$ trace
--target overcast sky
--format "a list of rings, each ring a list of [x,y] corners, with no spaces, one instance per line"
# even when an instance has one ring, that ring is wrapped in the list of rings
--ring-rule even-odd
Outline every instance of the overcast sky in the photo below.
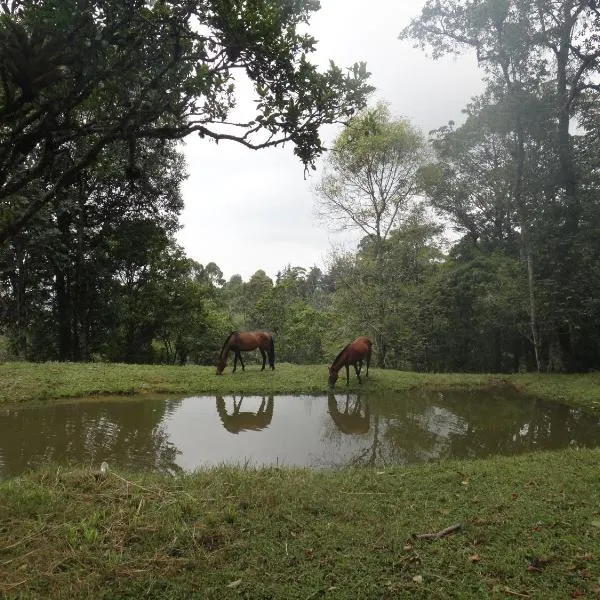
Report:
[[[203,264],[214,261],[228,278],[239,273],[245,281],[260,268],[272,278],[287,265],[309,268],[315,265],[323,269],[332,245],[352,247],[355,236],[330,232],[314,218],[314,188],[319,176],[319,170],[305,180],[302,162],[294,156],[292,147],[253,151],[231,142],[214,143],[191,136],[182,147],[187,159],[189,176],[183,186],[185,207],[181,217],[182,228],[177,237],[189,257]],[[447,57],[435,61],[409,43],[397,40],[398,34],[411,18],[419,14],[423,0],[321,0],[322,9],[312,16],[309,31],[319,41],[312,61],[326,67],[330,58],[343,68],[359,61],[366,61],[372,84],[377,88],[368,104],[383,100],[388,102],[393,116],[407,118],[425,133],[452,120],[462,122],[461,111],[472,96],[482,92],[481,74],[473,56]],[[322,136],[329,144],[338,130],[330,127]]]

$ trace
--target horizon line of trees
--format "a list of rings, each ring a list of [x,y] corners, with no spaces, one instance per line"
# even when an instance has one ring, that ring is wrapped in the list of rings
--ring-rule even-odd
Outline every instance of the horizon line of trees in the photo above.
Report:
[[[399,34],[438,55],[474,48],[488,87],[465,108],[465,122],[439,127],[426,138],[405,119],[395,119],[385,104],[364,108],[369,89],[365,65],[355,65],[346,77],[336,68],[319,75],[305,59],[315,41],[294,31],[310,9],[282,14],[278,2],[262,0],[271,12],[241,2],[234,11],[207,1],[204,12],[190,14],[177,2],[129,10],[133,54],[120,36],[122,0],[96,6],[101,19],[83,22],[68,51],[50,54],[50,32],[65,13],[52,9],[52,0],[39,0],[36,11],[14,3],[0,15],[0,44],[12,57],[0,62],[4,84],[0,89],[0,259],[0,333],[6,342],[6,356],[19,359],[213,364],[226,334],[235,329],[265,328],[275,333],[277,361],[321,364],[360,333],[372,337],[378,367],[431,371],[586,371],[600,368],[600,18],[596,3],[580,0],[481,0],[427,0],[421,13]],[[304,166],[311,166],[324,149],[317,134],[320,123],[347,122],[328,154],[316,191],[318,210],[327,224],[359,231],[363,237],[355,251],[333,254],[325,270],[287,265],[273,281],[260,269],[246,282],[236,275],[225,282],[217,264],[191,261],[173,240],[182,206],[180,187],[186,171],[175,141],[188,132],[186,117],[204,111],[204,124],[190,127],[211,138],[213,124],[225,124],[234,99],[230,69],[244,67],[260,98],[257,117],[237,139],[241,144],[262,131],[268,140],[291,139]],[[50,63],[49,79],[19,80],[14,67],[20,52]],[[155,49],[142,42],[150,27],[159,34],[157,44],[172,52],[154,64]],[[204,18],[211,33],[207,39],[188,29],[197,16]],[[441,222],[449,223],[459,235],[453,243],[445,242]],[[89,42],[94,47],[89,66],[79,60]],[[148,81],[139,75],[152,63]],[[181,63],[172,59],[176,51],[186,58]],[[246,21],[255,27],[242,37]]]

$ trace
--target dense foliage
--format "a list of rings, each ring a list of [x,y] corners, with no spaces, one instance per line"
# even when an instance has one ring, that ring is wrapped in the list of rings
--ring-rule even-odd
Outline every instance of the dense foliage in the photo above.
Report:
[[[600,368],[600,207],[599,180],[600,85],[600,12],[592,2],[430,0],[402,35],[439,54],[475,49],[488,84],[485,92],[466,107],[464,123],[440,126],[428,140],[405,119],[395,121],[384,104],[358,113],[336,140],[317,190],[322,214],[341,228],[355,228],[365,235],[355,251],[333,255],[325,270],[284,264],[274,281],[261,269],[245,282],[238,274],[225,281],[218,265],[192,262],[173,241],[182,204],[179,188],[185,169],[172,141],[194,130],[217,140],[233,102],[231,68],[242,66],[257,88],[259,114],[236,138],[256,148],[290,138],[308,166],[323,149],[317,135],[319,124],[350,116],[363,105],[365,70],[358,66],[346,77],[336,68],[321,76],[305,59],[315,40],[295,32],[317,3],[294,1],[160,3],[118,12],[119,0],[103,3],[97,18],[65,27],[65,35],[93,50],[88,64],[64,48],[52,54],[45,26],[55,28],[64,8],[52,12],[49,0],[5,7],[0,24],[0,44],[14,53],[28,47],[34,64],[52,61],[54,77],[31,88],[18,79],[8,57],[1,60],[0,146],[0,237],[7,239],[0,251],[0,321],[4,355],[35,360],[92,360],[213,364],[226,334],[235,329],[265,328],[276,334],[277,361],[317,363],[329,360],[354,336],[367,333],[374,341],[378,366],[425,371],[582,371]],[[127,55],[117,39],[126,19],[135,51]],[[140,41],[149,32],[169,51],[158,59],[155,46]],[[440,217],[455,228],[452,241],[445,240]],[[200,16],[208,28],[199,34],[188,23]],[[154,65],[140,80],[139,64]]]

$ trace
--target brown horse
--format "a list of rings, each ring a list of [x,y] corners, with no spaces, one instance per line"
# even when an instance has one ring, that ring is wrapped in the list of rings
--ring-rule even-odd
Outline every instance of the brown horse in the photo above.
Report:
[[[367,367],[366,376],[368,377],[369,366],[371,358],[372,342],[365,336],[359,336],[356,340],[344,347],[335,359],[329,369],[329,376],[328,380],[331,387],[334,387],[338,377],[338,373],[341,368],[345,366],[346,372],[347,386],[349,383],[349,366],[353,364],[359,383],[362,383],[360,376],[364,359]]]
[[[264,370],[268,355],[269,364],[272,370],[275,368],[275,362],[274,343],[273,336],[269,333],[261,331],[256,331],[252,332],[232,332],[226,339],[222,347],[217,364],[217,375],[221,375],[226,366],[228,353],[233,350],[234,356],[234,364],[232,373],[236,371],[238,358],[240,362],[243,370],[245,370],[245,366],[242,359],[241,352],[259,349],[263,358],[262,370]]]

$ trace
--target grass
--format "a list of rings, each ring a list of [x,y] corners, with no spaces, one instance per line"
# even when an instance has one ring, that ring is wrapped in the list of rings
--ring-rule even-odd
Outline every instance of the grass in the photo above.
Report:
[[[218,468],[175,477],[156,474],[110,472],[105,475],[85,469],[43,468],[0,483],[0,596],[4,598],[57,598],[263,599],[448,598],[600,598],[600,450],[572,450],[466,461],[445,461],[382,470],[311,471],[300,469],[264,469]],[[213,368],[102,364],[0,363],[0,404],[82,397],[103,394],[264,394],[326,393],[326,366],[278,365],[275,372],[261,372],[252,364],[245,371],[216,377]],[[348,389],[390,394],[410,389],[449,389],[509,385],[524,393],[597,411],[600,406],[600,375],[513,375],[419,374],[375,369],[361,387],[353,377]],[[414,539],[413,534],[437,531],[458,522],[461,529],[437,540]],[[343,379],[337,389],[347,389]]]
[[[0,404],[105,395],[166,393],[173,394],[323,394],[328,392],[326,365],[299,365],[279,363],[274,371],[261,372],[257,365],[248,365],[245,372],[231,373],[231,367],[220,377],[215,376],[215,367],[113,364],[103,363],[40,363],[9,362],[0,364]],[[360,387],[353,372],[347,388],[342,372],[336,388],[352,391],[360,389],[379,394],[400,392],[411,389],[433,389],[478,388],[501,385],[510,385],[529,395],[566,403],[600,412],[600,373],[580,375],[548,375],[530,374],[500,375],[445,373],[440,374],[371,369],[369,379]]]
[[[600,595],[600,480],[598,476],[599,450],[570,450],[558,452],[460,462],[450,461],[382,471],[348,470],[327,473],[304,470],[250,470],[221,468],[176,478],[145,474],[100,474],[85,470],[46,469],[0,484],[0,592],[11,598],[147,598],[174,599],[283,598],[287,599],[426,598],[591,598]],[[462,528],[437,540],[414,540],[414,533],[436,532],[457,522]]]

